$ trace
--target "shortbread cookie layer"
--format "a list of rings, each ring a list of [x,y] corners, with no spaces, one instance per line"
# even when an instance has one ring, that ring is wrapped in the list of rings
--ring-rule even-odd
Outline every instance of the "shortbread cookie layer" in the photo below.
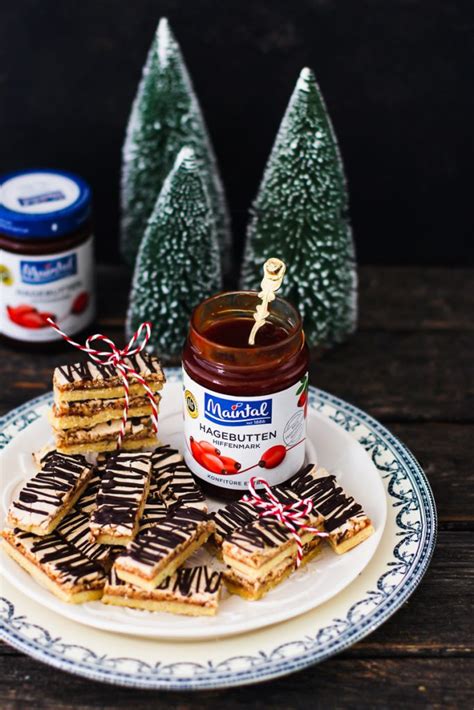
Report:
[[[139,534],[135,540],[128,546],[125,554],[118,557],[114,564],[114,569],[120,579],[150,591],[157,587],[167,576],[171,576],[195,550],[202,546],[214,529],[214,524],[203,511],[193,507],[178,507],[161,522]]]
[[[85,488],[93,472],[93,468],[83,456],[77,456],[65,455],[55,450],[45,455],[41,461],[41,469],[24,484],[17,497],[10,505],[7,520],[8,525],[39,535],[46,535],[53,531],[62,519],[70,510]]]
[[[121,420],[123,415],[123,404],[122,407],[112,407],[106,406],[94,412],[71,415],[57,415],[57,409],[53,406],[49,416],[50,423],[55,430],[86,429],[90,429],[106,422],[116,420]],[[152,414],[152,408],[148,401],[138,406],[130,406],[128,413],[129,419],[148,417]],[[109,404],[110,400],[94,400],[103,402]],[[121,399],[117,401],[123,402],[125,400]],[[143,398],[135,398],[140,400]]]
[[[207,506],[205,499],[190,470],[177,450],[167,445],[157,448],[152,454],[152,472],[162,498],[167,506],[171,508],[177,504],[184,506],[196,507],[206,512]]]
[[[54,430],[55,439],[57,447],[69,446],[80,444],[86,444],[112,440],[116,441],[122,425],[121,419],[115,419],[84,429],[80,429]],[[136,419],[130,418],[127,420],[125,428],[125,436],[129,439],[136,439],[151,435],[153,432],[153,426],[150,417],[141,417]]]
[[[124,390],[121,377],[117,373],[116,368],[112,365],[101,365],[89,360],[79,363],[58,367],[54,370],[53,383],[57,401],[65,400],[84,399],[83,395],[76,398],[78,392],[88,391],[88,399],[95,398],[103,398],[102,391],[107,390],[106,398],[124,397]],[[125,358],[124,363],[131,367],[144,377],[148,385],[157,388],[161,388],[165,380],[160,364],[157,358],[144,352]],[[144,396],[145,392],[142,386],[134,382],[132,377],[131,396],[139,395]],[[115,389],[117,393],[111,394],[111,389]]]
[[[16,529],[7,529],[2,532],[4,550],[29,573],[33,578],[63,601],[70,603],[79,603],[99,599],[102,595],[106,579],[104,572],[98,563],[86,557],[82,552],[62,538],[55,532],[43,537],[38,537],[26,532]]]
[[[205,566],[188,568],[181,568],[173,575],[164,579],[157,588],[147,591],[119,579],[113,569],[110,575],[105,587],[102,599],[103,603],[142,609],[150,611],[161,611],[192,616],[212,616],[217,612],[220,592],[222,574]]]
[[[298,495],[311,498],[314,506],[323,517],[325,530],[329,535],[329,543],[337,554],[343,554],[358,545],[372,535],[374,531],[371,521],[362,508],[363,507],[347,494],[337,481],[335,475],[329,475],[325,469],[309,464],[303,471],[292,479],[289,484]]]
[[[126,545],[133,539],[138,530],[140,520],[149,490],[151,471],[151,458],[149,453],[136,453],[120,452],[108,458],[97,495],[97,508],[91,513],[90,524],[91,535],[97,543],[120,545]]]
[[[62,453],[75,454],[114,452],[117,448],[117,441],[111,440],[106,441],[101,441],[96,443],[65,446],[58,448]],[[148,436],[141,438],[129,439],[125,438],[122,442],[121,449],[125,451],[135,451],[154,447],[159,443],[155,434]]]

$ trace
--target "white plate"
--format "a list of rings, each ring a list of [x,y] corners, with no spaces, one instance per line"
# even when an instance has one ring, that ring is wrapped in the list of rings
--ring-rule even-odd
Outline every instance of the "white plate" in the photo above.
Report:
[[[225,593],[215,617],[189,617],[105,605],[98,601],[77,605],[66,604],[36,582],[3,551],[1,561],[3,573],[14,586],[35,601],[68,618],[83,624],[109,631],[154,638],[188,640],[216,638],[258,629],[277,622],[284,621],[318,606],[337,594],[355,579],[370,561],[381,539],[386,519],[386,497],[382,483],[375,467],[365,451],[342,429],[316,411],[309,409],[307,459],[314,461],[317,450],[320,463],[337,476],[343,487],[361,503],[374,524],[375,534],[356,548],[343,555],[336,555],[324,541],[320,555],[257,602],[251,602]],[[2,524],[11,500],[25,480],[34,472],[31,453],[50,441],[51,429],[44,415],[48,405],[43,402],[34,411],[42,415],[15,437],[2,456],[1,466],[9,472],[1,502]],[[160,440],[182,449],[181,383],[175,380],[166,384],[160,404]],[[189,563],[213,563],[213,558],[203,549]],[[217,505],[211,500],[211,509]]]
[[[342,591],[317,607],[288,621],[227,638],[179,642],[113,633],[85,626],[45,607],[21,592],[6,579],[2,580],[0,602],[0,637],[18,649],[48,664],[96,680],[135,687],[184,690],[225,687],[266,680],[303,668],[337,653],[376,629],[402,605],[418,585],[430,562],[436,539],[436,512],[430,488],[420,467],[408,450],[380,424],[358,409],[328,394],[310,387],[309,408],[316,424],[322,427],[324,421],[343,430],[357,445],[365,460],[371,460],[384,489],[387,502],[387,519],[381,541],[372,559],[362,572]],[[29,402],[8,414],[0,423],[0,447],[7,450],[41,418],[40,409],[49,399],[49,395]],[[345,443],[344,450],[332,452],[345,476]],[[326,440],[317,451],[323,464],[331,449]],[[3,468],[2,473],[8,477],[16,471]],[[176,381],[177,372],[169,372],[170,379]]]

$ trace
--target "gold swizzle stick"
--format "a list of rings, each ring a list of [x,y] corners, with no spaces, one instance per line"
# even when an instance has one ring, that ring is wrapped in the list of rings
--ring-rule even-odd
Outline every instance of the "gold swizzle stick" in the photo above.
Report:
[[[255,337],[259,329],[264,325],[265,321],[269,314],[268,306],[275,298],[275,292],[280,288],[286,270],[286,266],[284,262],[277,258],[270,258],[265,263],[263,268],[264,272],[264,277],[261,283],[261,291],[257,294],[261,302],[257,306],[254,315],[255,323],[250,333],[248,343],[250,345],[255,345]]]

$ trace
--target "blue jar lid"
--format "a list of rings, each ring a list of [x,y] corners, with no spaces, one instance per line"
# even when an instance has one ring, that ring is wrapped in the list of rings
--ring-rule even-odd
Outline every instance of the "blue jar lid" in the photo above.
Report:
[[[0,232],[21,239],[60,237],[65,234],[74,232],[89,218],[91,211],[91,189],[83,179],[69,172],[39,169],[28,171],[20,171],[0,176]]]

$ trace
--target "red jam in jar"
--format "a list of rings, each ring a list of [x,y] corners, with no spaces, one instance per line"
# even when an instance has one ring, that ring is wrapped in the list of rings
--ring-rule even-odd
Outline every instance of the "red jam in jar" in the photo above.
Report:
[[[78,176],[60,171],[38,170],[10,174],[0,177],[0,276],[2,295],[0,305],[0,333],[2,338],[14,344],[28,344],[43,347],[62,338],[45,321],[51,316],[65,332],[72,335],[86,329],[93,319],[95,310],[94,293],[94,264],[91,213],[91,192],[87,183]]]
[[[298,312],[285,300],[277,297],[270,305],[270,316],[257,333],[254,346],[248,346],[249,335],[254,323],[253,314],[259,300],[256,292],[227,292],[207,299],[194,310],[183,355],[185,461],[207,493],[216,497],[231,499],[239,498],[247,489],[248,482],[252,476],[264,477],[271,485],[283,483],[296,473],[304,463],[309,354]]]

